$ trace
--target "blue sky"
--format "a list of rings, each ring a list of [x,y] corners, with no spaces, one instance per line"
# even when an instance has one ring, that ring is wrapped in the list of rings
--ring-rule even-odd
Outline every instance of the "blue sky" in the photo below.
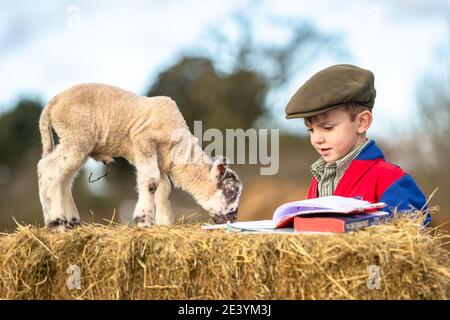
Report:
[[[184,49],[205,46],[205,31],[211,27],[219,28],[231,13],[252,8],[256,17],[272,15],[309,21],[322,31],[341,34],[344,44],[352,55],[344,61],[325,56],[305,67],[285,86],[269,99],[268,104],[271,108],[275,123],[288,130],[298,130],[298,122],[283,121],[283,111],[285,104],[301,83],[318,70],[336,63],[351,63],[373,70],[376,78],[377,98],[374,111],[375,121],[370,133],[375,136],[381,136],[393,126],[406,126],[415,118],[416,92],[421,79],[426,75],[427,71],[436,67],[435,51],[449,41],[450,1],[423,0],[377,1],[262,1],[244,2],[235,0],[221,1],[166,0],[162,1],[66,1],[15,1],[0,0],[0,112],[4,112],[21,97],[27,96],[38,97],[44,102],[67,87],[80,82],[102,82],[116,85],[140,94],[146,91],[156,75],[175,60]],[[270,37],[272,33],[261,30],[257,37]]]

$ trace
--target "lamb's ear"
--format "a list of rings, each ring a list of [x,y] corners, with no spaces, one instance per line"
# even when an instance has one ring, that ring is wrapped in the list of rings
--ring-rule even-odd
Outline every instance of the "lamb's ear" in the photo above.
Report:
[[[228,162],[225,156],[219,156],[214,162],[211,168],[211,172],[210,173],[212,177],[218,181],[220,180],[221,176],[225,173],[226,169],[228,166]]]

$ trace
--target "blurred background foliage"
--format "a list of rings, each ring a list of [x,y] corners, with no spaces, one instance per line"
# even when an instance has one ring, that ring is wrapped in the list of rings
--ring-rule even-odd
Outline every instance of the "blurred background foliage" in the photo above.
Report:
[[[251,25],[243,14],[231,18],[239,31],[239,36],[231,39],[216,29],[210,30],[208,41],[212,49],[192,48],[186,49],[175,63],[162,68],[146,92],[140,93],[149,96],[164,95],[172,97],[177,103],[189,126],[193,131],[193,121],[202,120],[204,129],[217,128],[223,131],[227,128],[263,128],[274,127],[273,116],[267,97],[301,72],[302,68],[322,54],[338,59],[350,55],[345,48],[337,45],[340,35],[324,34],[311,25],[301,21],[273,21],[275,27],[283,29],[287,36],[285,42],[258,43]],[[442,60],[439,70],[431,70],[417,86],[418,111],[419,117],[410,132],[396,132],[395,138],[377,142],[382,146],[388,159],[404,167],[416,179],[427,196],[436,188],[440,188],[432,199],[431,205],[439,205],[441,209],[434,221],[435,226],[450,219],[449,188],[449,152],[450,64],[448,60],[450,48],[444,46],[436,58]],[[38,123],[40,114],[45,102],[23,98],[8,112],[0,115],[0,229],[11,231],[15,225],[14,219],[20,222],[42,225],[43,221],[38,194],[36,167],[41,151]],[[300,120],[298,134],[292,135],[280,131],[280,168],[278,174],[271,176],[260,176],[260,165],[236,165],[235,168],[243,181],[244,187],[240,209],[240,220],[270,218],[275,208],[284,202],[305,198],[311,177],[309,166],[318,157],[311,145]],[[87,181],[92,168],[84,167],[74,184],[73,193],[83,222],[103,222],[114,215],[119,222],[127,222],[133,210],[136,200],[134,169],[123,159],[119,158],[108,167],[108,176],[92,184]],[[170,198],[177,218],[184,217],[185,221],[207,220],[207,214],[185,193],[176,190]],[[226,68],[217,68],[218,62]]]

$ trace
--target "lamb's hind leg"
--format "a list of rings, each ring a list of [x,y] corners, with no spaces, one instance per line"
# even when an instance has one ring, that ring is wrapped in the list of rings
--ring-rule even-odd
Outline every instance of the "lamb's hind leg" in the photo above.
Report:
[[[172,225],[174,222],[174,217],[171,209],[171,205],[169,199],[170,194],[172,189],[170,181],[165,174],[161,179],[160,183],[157,189],[155,194],[156,216],[156,225]]]
[[[87,155],[72,147],[66,147],[60,143],[52,153],[39,161],[38,166],[39,195],[44,214],[44,221],[47,226],[54,228],[58,230],[63,230],[67,227],[71,227],[73,222],[77,219],[79,220],[77,211],[71,195],[70,188],[73,175],[79,170],[87,159]]]
[[[139,227],[148,227],[155,224],[155,206],[154,197],[160,181],[160,173],[159,171],[156,152],[149,156],[140,155],[136,157],[137,181],[138,201],[133,216],[134,223]]]
[[[70,226],[73,227],[80,225],[80,217],[75,203],[73,197],[72,192],[72,188],[73,182],[80,170],[86,162],[88,157],[87,155],[83,156],[81,155],[69,154],[66,161],[70,161],[73,163],[67,164],[67,179],[63,182],[63,186],[64,208],[66,217]]]

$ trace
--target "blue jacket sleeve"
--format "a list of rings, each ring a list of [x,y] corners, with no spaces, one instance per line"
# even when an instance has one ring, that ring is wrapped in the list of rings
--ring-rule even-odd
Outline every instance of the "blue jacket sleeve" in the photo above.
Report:
[[[422,210],[427,213],[424,223],[427,227],[431,221],[431,217],[428,211],[428,207],[426,204],[426,198],[410,175],[406,174],[397,180],[385,190],[380,199],[381,202],[384,202],[388,205],[382,210],[392,212],[396,206],[398,211],[410,211],[413,209]]]

